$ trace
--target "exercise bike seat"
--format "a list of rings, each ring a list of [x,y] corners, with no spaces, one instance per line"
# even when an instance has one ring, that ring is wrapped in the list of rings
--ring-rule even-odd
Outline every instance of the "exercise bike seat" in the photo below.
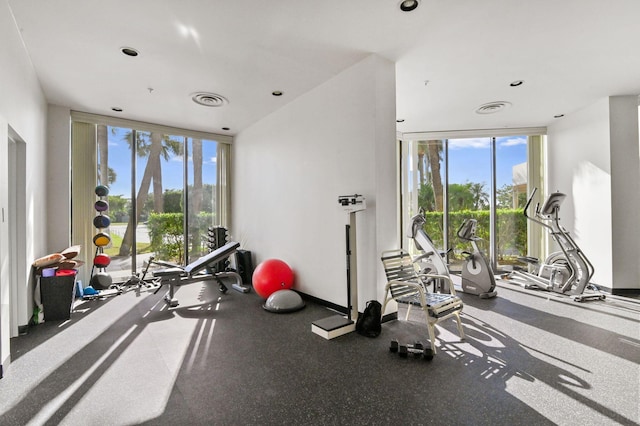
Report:
[[[558,192],[556,192],[549,195],[549,196],[542,207],[541,212],[542,215],[549,216],[553,214],[556,210],[560,208],[560,206],[566,197],[566,194]]]

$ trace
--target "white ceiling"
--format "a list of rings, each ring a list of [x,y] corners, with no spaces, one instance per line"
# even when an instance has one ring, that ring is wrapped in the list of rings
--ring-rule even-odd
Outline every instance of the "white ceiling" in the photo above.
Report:
[[[547,126],[557,119],[553,115],[570,114],[606,96],[640,94],[640,0],[481,0],[421,0],[417,10],[409,13],[399,11],[399,0],[99,0],[8,0],[48,102],[77,110],[223,134],[235,134],[374,52],[396,63],[397,91],[397,118],[406,120],[397,126],[399,132],[434,131]],[[192,92],[208,91],[227,97],[229,104],[216,108],[198,106],[190,100]],[[496,101],[511,102],[511,107],[495,114],[479,115],[474,112],[480,105]],[[134,59],[119,52],[124,46],[136,48],[141,54]],[[514,80],[525,80],[520,87],[509,87]],[[271,96],[275,89],[285,93],[280,97]],[[116,114],[111,107],[124,109]]]

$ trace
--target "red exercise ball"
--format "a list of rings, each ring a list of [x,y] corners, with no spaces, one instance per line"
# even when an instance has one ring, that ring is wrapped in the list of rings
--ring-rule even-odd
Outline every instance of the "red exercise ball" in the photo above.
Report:
[[[289,289],[293,286],[294,276],[293,272],[289,266],[283,261],[276,259],[268,259],[259,264],[255,269],[253,274],[252,281],[253,287],[257,294],[266,299],[276,291],[284,289]]]

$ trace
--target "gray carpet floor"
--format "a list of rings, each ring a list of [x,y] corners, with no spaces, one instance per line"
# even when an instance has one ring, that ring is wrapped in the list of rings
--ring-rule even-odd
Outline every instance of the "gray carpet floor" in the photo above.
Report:
[[[181,305],[169,311],[162,300],[163,293],[130,291],[114,298],[78,303],[69,321],[48,322],[30,328],[28,334],[12,339],[12,361],[0,382],[0,425],[179,425],[375,425],[392,424],[427,425],[631,425],[640,423],[640,311],[637,306],[613,301],[579,303],[547,293],[527,291],[501,281],[497,298],[486,301],[466,294],[463,321],[467,339],[460,341],[453,319],[438,328],[438,353],[432,361],[401,357],[389,351],[389,340],[428,342],[425,325],[397,320],[385,322],[381,336],[372,339],[352,333],[328,341],[310,331],[312,322],[333,314],[324,307],[310,302],[302,311],[278,315],[262,309],[262,300],[254,293],[219,293],[216,283],[195,283],[181,287],[177,293]]]

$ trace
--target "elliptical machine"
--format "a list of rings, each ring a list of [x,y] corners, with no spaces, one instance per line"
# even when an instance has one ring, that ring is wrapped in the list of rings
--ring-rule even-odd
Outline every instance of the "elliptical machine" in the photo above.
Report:
[[[413,258],[413,262],[419,266],[421,273],[427,273],[450,276],[445,260],[448,251],[443,252],[436,249],[433,242],[423,229],[426,222],[424,211],[421,207],[419,213],[411,218],[411,222],[406,235],[413,240],[418,250],[422,251],[422,253]],[[453,281],[457,291],[461,291],[465,293],[476,295],[482,298],[487,298],[496,296],[495,285],[495,280],[491,272],[490,279],[484,274],[476,274],[476,279],[472,279],[462,280],[462,285],[457,285],[455,280]],[[437,280],[432,278],[424,285],[434,284],[434,291],[445,292],[449,291],[446,280]],[[489,270],[489,265],[484,257],[476,257],[475,262],[474,271],[481,269],[485,271]]]
[[[497,295],[496,285],[494,273],[486,256],[478,247],[477,242],[480,238],[476,236],[477,219],[465,219],[462,223],[457,232],[457,236],[462,240],[470,242],[474,252],[462,252],[465,257],[462,267],[462,287],[464,292],[476,294],[481,298],[491,298]]]
[[[534,216],[530,216],[527,212],[538,188],[534,188],[530,195],[523,212],[527,219],[539,224],[545,228],[560,247],[560,251],[550,254],[544,263],[540,264],[537,258],[523,257],[519,260],[530,264],[531,272],[513,271],[508,278],[527,289],[534,288],[573,296],[573,300],[580,302],[590,300],[604,300],[606,296],[600,292],[583,294],[595,272],[592,265],[565,228],[560,225],[559,213],[561,204],[567,195],[559,192],[551,193],[541,208],[537,202]]]

